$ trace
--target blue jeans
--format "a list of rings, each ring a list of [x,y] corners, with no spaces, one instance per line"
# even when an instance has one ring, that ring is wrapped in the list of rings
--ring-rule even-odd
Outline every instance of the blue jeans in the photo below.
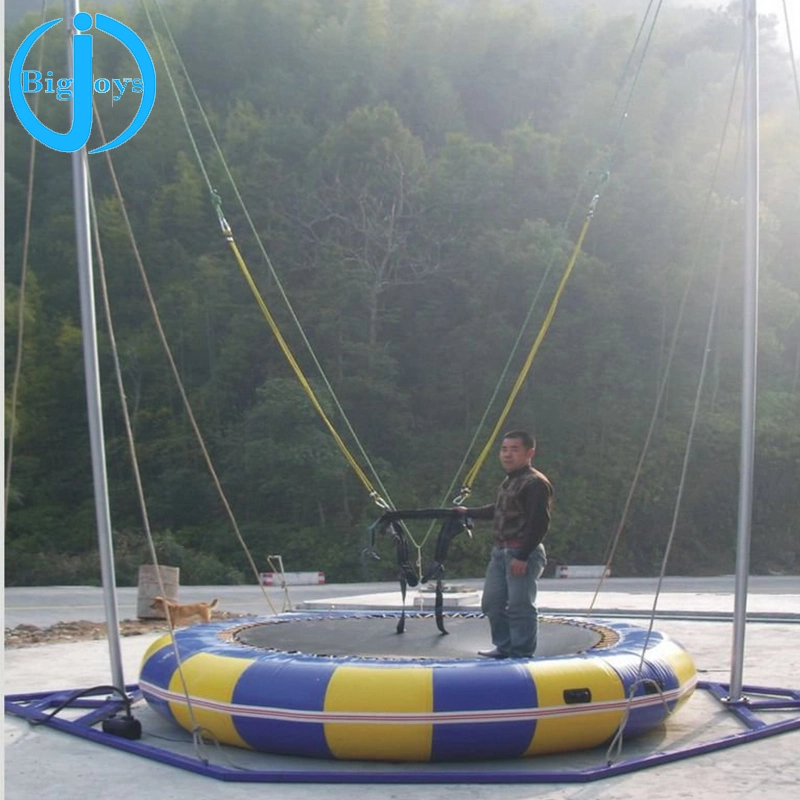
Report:
[[[539,544],[530,556],[526,573],[518,577],[512,576],[510,566],[517,550],[494,546],[486,573],[482,601],[482,611],[489,620],[493,645],[500,651],[513,657],[531,657],[535,651],[538,632],[538,614],[536,606],[537,582],[546,564],[546,553],[543,545]]]

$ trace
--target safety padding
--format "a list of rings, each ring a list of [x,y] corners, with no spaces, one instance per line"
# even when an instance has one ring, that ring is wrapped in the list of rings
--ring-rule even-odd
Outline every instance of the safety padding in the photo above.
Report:
[[[653,729],[693,693],[697,679],[692,658],[677,642],[658,632],[615,621],[564,620],[564,624],[584,626],[600,634],[598,646],[584,652],[545,658],[494,660],[479,659],[386,659],[357,656],[327,656],[263,649],[238,643],[235,634],[246,627],[320,617],[332,624],[353,614],[331,612],[308,615],[278,615],[257,620],[216,622],[176,631],[154,642],[143,658],[139,686],[151,708],[189,731],[202,728],[222,743],[273,753],[338,759],[424,762],[522,757],[592,748],[609,740],[621,726],[628,737]]]

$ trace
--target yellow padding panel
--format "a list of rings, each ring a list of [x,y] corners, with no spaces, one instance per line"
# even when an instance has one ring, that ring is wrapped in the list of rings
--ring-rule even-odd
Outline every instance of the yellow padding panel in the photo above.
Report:
[[[169,634],[167,634],[160,637],[151,644],[146,651],[142,659],[142,666],[149,660],[151,656],[159,650],[167,646],[171,646],[171,638]]]
[[[683,687],[694,682],[696,678],[696,667],[691,656],[673,641],[664,641],[652,650],[649,655],[650,661],[657,657],[669,665],[677,679],[679,686]],[[689,699],[693,693],[694,687],[677,702],[673,709],[673,713]]]
[[[609,738],[616,731],[623,716],[623,710],[588,713],[593,703],[625,699],[624,687],[616,672],[606,665],[600,659],[582,660],[569,660],[535,661],[528,665],[538,692],[538,709],[551,709],[555,712],[562,711],[584,712],[561,716],[556,714],[538,719],[534,736],[525,756],[574,750],[597,746]],[[564,688],[590,689],[592,703],[582,704],[566,704],[564,698]]]
[[[375,721],[339,722],[325,722],[325,735],[330,750],[336,758],[423,761],[430,760],[433,724],[421,723],[398,724],[397,720],[381,723],[381,714],[430,713],[433,709],[433,670],[421,668],[368,668],[353,666],[341,666],[333,673],[326,692],[324,710],[328,712],[365,712],[375,715]]]
[[[199,700],[192,703],[193,720],[185,701],[168,703],[178,723],[191,732],[195,723],[201,727],[210,730],[219,742],[243,748],[251,749],[249,745],[240,737],[235,728],[230,714],[220,711],[199,707],[200,698],[206,701],[231,702],[236,685],[243,672],[253,663],[247,659],[232,658],[205,653],[199,653],[182,662],[182,673],[190,696]],[[180,671],[176,669],[172,676],[168,687],[170,691],[183,695],[185,691]]]

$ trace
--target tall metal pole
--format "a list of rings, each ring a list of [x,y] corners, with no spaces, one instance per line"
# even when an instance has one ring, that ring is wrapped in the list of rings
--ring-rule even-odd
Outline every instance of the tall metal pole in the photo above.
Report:
[[[757,330],[759,253],[759,72],[757,0],[743,0],[745,103],[745,235],[743,329],[743,359],[741,409],[740,474],[734,614],[734,631],[729,700],[736,702],[742,699],[742,680],[750,551],[750,540],[752,512],[756,390]]]
[[[89,221],[89,195],[87,153],[85,146],[72,154],[73,189],[83,346],[84,366],[96,517],[105,611],[113,685],[123,692],[125,688],[122,665],[107,480],[98,363],[91,241]],[[78,0],[65,0],[65,20],[69,30],[68,47],[68,75],[74,75],[72,38],[79,33],[72,25],[74,17],[79,11]]]

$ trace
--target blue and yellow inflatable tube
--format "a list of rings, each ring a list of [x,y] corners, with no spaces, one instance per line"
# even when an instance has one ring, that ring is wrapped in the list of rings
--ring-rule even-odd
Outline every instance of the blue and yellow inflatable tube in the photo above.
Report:
[[[189,731],[202,727],[221,743],[271,753],[341,759],[419,762],[523,757],[591,748],[607,742],[623,723],[626,737],[653,729],[690,696],[696,685],[696,671],[690,655],[670,637],[622,622],[585,622],[603,632],[602,643],[585,652],[545,658],[488,661],[480,658],[395,660],[353,656],[327,656],[262,649],[237,643],[235,635],[246,626],[241,620],[197,625],[156,640],[144,655],[139,686],[150,707]],[[264,618],[264,625],[281,617]]]

